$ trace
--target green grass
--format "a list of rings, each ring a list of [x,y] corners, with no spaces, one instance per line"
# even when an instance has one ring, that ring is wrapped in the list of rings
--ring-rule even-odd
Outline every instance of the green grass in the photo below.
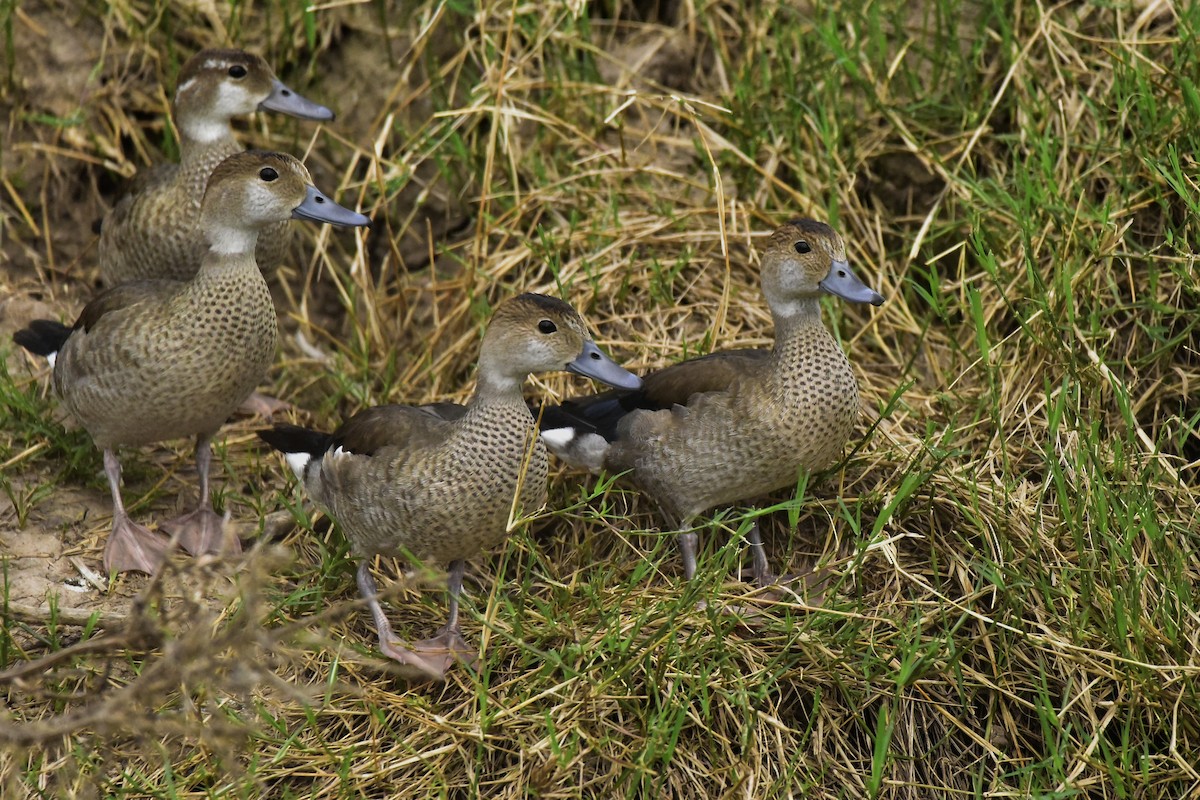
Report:
[[[77,653],[70,646],[95,635],[56,618],[6,617],[0,654],[10,669],[65,648],[65,659],[18,682],[1,674],[0,793],[17,797],[463,797],[1162,798],[1194,793],[1200,748],[1198,462],[1196,221],[1197,20],[1191,7],[1143,15],[1144,6],[844,2],[801,8],[789,3],[680,4],[677,20],[628,3],[217,4],[231,43],[264,52],[291,86],[343,113],[321,132],[262,114],[242,129],[254,144],[306,151],[319,185],[374,216],[367,238],[315,230],[278,282],[284,345],[268,389],[301,407],[297,419],[326,426],[370,403],[460,400],[468,394],[481,329],[498,302],[520,290],[559,293],[584,311],[604,347],[637,370],[718,348],[766,346],[772,329],[757,287],[756,235],[797,214],[828,220],[844,233],[856,272],[888,297],[878,311],[828,302],[824,316],[857,368],[866,411],[841,465],[753,508],[719,511],[703,523],[700,574],[686,586],[670,534],[659,531],[653,509],[618,479],[555,474],[550,509],[469,570],[463,626],[484,656],[440,685],[409,686],[388,673],[357,597],[349,552],[240,421],[226,428],[216,489],[240,520],[283,543],[247,560],[121,584],[100,605],[130,621],[99,626],[113,644]],[[135,0],[110,8],[95,35],[88,92],[23,88],[37,62],[5,58],[13,79],[1,96],[14,110],[0,201],[4,295],[43,298],[66,318],[90,295],[94,251],[80,231],[116,197],[113,173],[130,174],[175,145],[156,117],[181,62],[200,44],[225,44],[204,15]],[[107,495],[96,450],[50,417],[54,402],[20,356],[0,362],[0,526],[7,537],[46,527],[61,485]],[[189,442],[130,452],[124,479],[138,518],[163,519],[177,493],[194,491]],[[764,601],[736,578],[750,520],[761,523],[774,568],[824,577],[806,597]],[[390,617],[400,635],[428,636],[446,611],[438,580],[404,584],[379,565]],[[6,41],[43,48],[22,13],[52,28],[56,13],[40,4],[0,9]],[[537,396],[579,392],[586,384],[555,376],[529,384]],[[74,542],[107,520],[69,522]],[[297,330],[326,357],[300,349]]]

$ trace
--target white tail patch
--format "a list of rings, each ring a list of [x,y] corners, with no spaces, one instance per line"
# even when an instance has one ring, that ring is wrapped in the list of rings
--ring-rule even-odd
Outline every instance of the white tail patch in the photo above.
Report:
[[[601,435],[590,433],[580,433],[571,426],[540,431],[541,438],[550,452],[570,465],[596,473],[603,469],[607,453],[610,445]]]
[[[53,369],[55,365],[59,351],[55,351],[45,355],[51,369]]]
[[[285,460],[301,482],[304,482],[304,470],[312,458],[311,454],[304,452],[298,453],[285,453]]]
[[[576,432],[574,428],[568,427],[548,429],[540,430],[540,436],[548,448],[555,452],[567,448],[576,437]]]

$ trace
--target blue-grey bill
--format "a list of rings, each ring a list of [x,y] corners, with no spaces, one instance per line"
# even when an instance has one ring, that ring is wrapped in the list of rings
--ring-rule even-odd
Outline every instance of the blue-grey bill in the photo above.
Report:
[[[310,100],[292,90],[276,78],[273,82],[272,93],[260,103],[259,108],[263,110],[267,110],[290,115],[298,118],[323,121],[332,121],[336,116],[331,109]]]
[[[293,218],[310,220],[342,226],[370,226],[370,220],[367,216],[344,207],[332,201],[313,186],[308,185],[305,200],[291,212]]]
[[[846,261],[838,261],[834,260],[827,276],[819,282],[819,286],[825,291],[851,302],[866,303],[878,306],[884,302],[883,296],[865,284],[855,275]]]
[[[617,364],[608,356],[602,352],[594,342],[587,341],[580,355],[566,366],[567,371],[589,377],[617,388],[633,390],[641,388],[642,382],[640,378]]]

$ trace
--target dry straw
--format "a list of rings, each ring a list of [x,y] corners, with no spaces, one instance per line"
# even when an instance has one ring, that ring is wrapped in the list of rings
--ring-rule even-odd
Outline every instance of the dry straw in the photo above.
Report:
[[[343,113],[318,133],[262,114],[245,127],[247,141],[304,154],[319,183],[376,220],[366,237],[309,227],[290,267],[272,277],[286,341],[269,389],[297,406],[296,419],[326,427],[367,404],[465,399],[483,326],[496,302],[521,290],[563,295],[585,313],[603,347],[637,370],[718,348],[769,346],[772,325],[757,288],[755,240],[790,215],[828,219],[846,235],[854,268],[888,298],[881,311],[830,304],[825,315],[852,359],[863,390],[863,420],[842,465],[804,485],[801,503],[785,492],[763,521],[772,560],[806,576],[797,594],[770,600],[734,579],[743,512],[718,515],[694,586],[683,585],[669,539],[655,532],[651,509],[619,484],[566,472],[555,476],[551,509],[470,570],[465,632],[485,647],[480,673],[459,668],[443,686],[407,686],[372,651],[341,538],[284,482],[282,468],[254,445],[252,420],[225,428],[223,503],[291,550],[289,560],[259,551],[244,565],[184,566],[150,588],[132,578],[102,603],[104,634],[79,648],[78,614],[50,624],[27,605],[6,617],[0,734],[4,796],[539,797],[1185,797],[1200,787],[1197,514],[1195,213],[1200,207],[1190,158],[1200,105],[1191,75],[1200,52],[1168,3],[1126,7],[692,2],[153,5],[139,0],[106,7],[0,4],[9,58],[0,199],[5,333],[32,313],[70,314],[95,288],[91,222],[116,198],[118,179],[148,168],[171,139],[163,120],[178,63],[201,45],[234,43],[262,52],[294,86]],[[6,544],[35,530],[60,530],[71,556],[95,555],[105,512],[54,522],[46,486],[88,477],[86,442],[55,434],[12,402],[0,444],[9,507],[0,506]],[[440,602],[437,577],[410,580],[380,564],[397,630],[425,637]],[[156,517],[184,485],[162,451],[141,453],[129,479]],[[11,355],[0,388],[41,410],[53,407],[22,357]],[[531,381],[530,393],[554,398],[589,388],[562,375]]]

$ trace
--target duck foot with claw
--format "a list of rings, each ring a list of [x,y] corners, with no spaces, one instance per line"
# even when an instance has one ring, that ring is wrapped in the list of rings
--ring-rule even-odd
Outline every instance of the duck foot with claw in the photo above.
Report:
[[[108,537],[103,556],[103,563],[107,573],[136,571],[151,575],[155,574],[165,560],[169,547],[169,540],[132,521],[127,515],[122,512],[114,517],[113,527]]]
[[[160,529],[172,537],[177,537],[181,547],[191,555],[198,556],[205,554],[236,555],[242,552],[241,542],[228,527],[228,519],[217,514],[210,508],[202,508],[160,524]]]
[[[414,643],[409,647],[403,647],[398,642],[380,640],[380,651],[401,665],[415,669],[421,677],[426,677],[433,680],[443,680],[451,667],[457,662],[472,666],[478,658],[478,651],[469,645],[457,627],[444,626],[434,637]]]
[[[253,392],[238,408],[237,413],[244,416],[259,417],[268,422],[272,422],[275,414],[284,412],[293,409],[292,404],[274,397],[257,392]]]
[[[398,663],[416,671],[414,677],[423,677],[435,680],[443,680],[453,663],[461,662],[472,666],[478,657],[478,652],[468,646],[460,631],[458,620],[458,599],[465,571],[465,561],[458,560],[451,563],[448,587],[450,596],[448,621],[434,637],[415,643],[409,648],[399,645],[394,637],[389,623],[378,600],[376,585],[367,561],[361,562],[357,574],[357,581],[362,595],[368,604],[378,633],[381,652]]]
[[[181,547],[193,556],[211,553],[229,555],[236,555],[242,552],[241,544],[228,525],[228,519],[216,514],[211,507],[209,488],[209,476],[212,458],[211,435],[200,435],[197,440],[195,458],[199,480],[199,505],[196,510],[160,525],[162,530],[173,537],[177,537]]]

